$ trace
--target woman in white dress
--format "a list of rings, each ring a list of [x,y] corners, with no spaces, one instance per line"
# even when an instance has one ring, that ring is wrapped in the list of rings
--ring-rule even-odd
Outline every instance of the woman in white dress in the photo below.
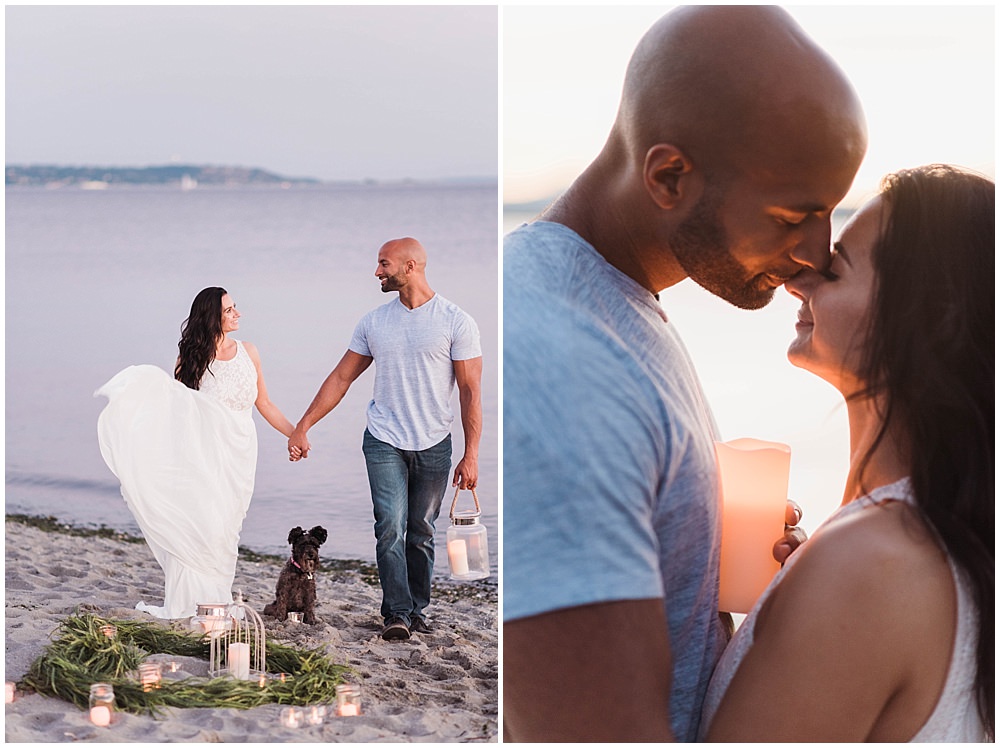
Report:
[[[197,294],[183,328],[173,377],[152,365],[131,366],[119,373],[95,393],[110,400],[98,420],[99,444],[105,461],[121,482],[121,492],[166,578],[163,606],[139,602],[136,607],[160,618],[184,618],[195,614],[197,604],[231,602],[240,530],[253,493],[257,453],[257,436],[251,413],[254,405],[269,424],[288,437],[295,427],[269,399],[256,347],[228,337],[239,329],[240,314],[226,289],[211,286]]]
[[[884,179],[881,192],[846,223],[828,269],[802,271],[785,285],[802,303],[788,359],[833,384],[845,397],[850,430],[850,468],[842,505],[791,557],[739,629],[715,671],[703,709],[702,736],[712,741],[825,742],[975,742],[993,739],[995,682],[994,301],[994,182],[950,167],[934,166],[900,172]]]

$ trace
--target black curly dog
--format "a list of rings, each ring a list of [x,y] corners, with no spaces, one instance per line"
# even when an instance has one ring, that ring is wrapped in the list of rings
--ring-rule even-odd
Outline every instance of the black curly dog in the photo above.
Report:
[[[287,620],[289,611],[302,612],[304,623],[315,624],[316,583],[314,577],[315,572],[319,569],[319,547],[327,540],[327,532],[322,526],[315,526],[307,532],[300,527],[295,527],[290,531],[287,539],[292,547],[292,555],[281,571],[276,586],[275,601],[265,606],[263,613],[274,617],[281,621]]]

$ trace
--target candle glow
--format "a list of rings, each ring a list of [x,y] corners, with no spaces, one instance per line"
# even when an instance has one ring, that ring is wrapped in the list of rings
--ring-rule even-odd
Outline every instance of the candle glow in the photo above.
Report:
[[[733,613],[748,613],[780,567],[772,554],[772,546],[783,534],[790,465],[790,449],[787,445],[751,439],[739,439],[725,443],[716,443],[723,511],[722,544],[720,559],[720,610]]]

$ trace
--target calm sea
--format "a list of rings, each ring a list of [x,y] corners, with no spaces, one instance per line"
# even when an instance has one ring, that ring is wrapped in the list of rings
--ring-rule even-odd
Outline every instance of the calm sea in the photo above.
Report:
[[[760,311],[745,311],[734,308],[687,280],[660,294],[662,306],[679,331],[697,369],[723,440],[749,437],[790,444],[792,453],[789,496],[804,508],[803,527],[810,532],[839,506],[847,473],[849,452],[847,420],[842,397],[829,384],[788,363],[784,353],[795,336],[796,311],[801,304],[781,288],[776,293],[773,302]],[[534,217],[534,213],[506,210],[503,219],[504,234]],[[833,220],[834,235],[852,211],[836,210]]]
[[[429,249],[428,276],[431,287],[469,312],[479,325],[484,353],[483,392],[484,421],[478,490],[495,566],[498,535],[498,317],[497,188],[493,185],[369,185],[280,188],[113,188],[100,191],[6,188],[6,512],[53,515],[74,524],[107,526],[139,532],[96,445],[96,420],[106,400],[92,397],[95,389],[128,364],[150,363],[171,371],[180,328],[196,292],[215,284],[227,288],[243,314],[238,337],[258,345],[271,400],[295,423],[346,349],[356,322],[366,311],[389,300],[374,277],[377,248],[388,239],[413,235]],[[323,552],[330,557],[374,560],[373,518],[361,443],[374,366],[356,382],[340,405],[309,433],[314,450],[307,461],[289,463],[283,438],[255,413],[260,440],[256,488],[243,529],[242,544],[262,552],[285,553],[288,529],[322,524],[331,533]],[[441,549],[453,492],[448,491],[438,527]],[[459,456],[464,442],[455,398],[454,450]],[[446,553],[438,553],[437,569],[447,571]],[[462,507],[471,506],[471,493],[462,491]]]

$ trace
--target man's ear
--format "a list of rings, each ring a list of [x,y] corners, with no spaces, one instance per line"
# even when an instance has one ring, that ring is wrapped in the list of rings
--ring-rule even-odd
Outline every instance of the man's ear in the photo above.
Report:
[[[648,150],[645,158],[643,175],[645,188],[656,204],[663,209],[675,209],[684,201],[696,200],[701,190],[701,180],[690,158],[679,147],[669,144],[662,143],[653,146]]]

